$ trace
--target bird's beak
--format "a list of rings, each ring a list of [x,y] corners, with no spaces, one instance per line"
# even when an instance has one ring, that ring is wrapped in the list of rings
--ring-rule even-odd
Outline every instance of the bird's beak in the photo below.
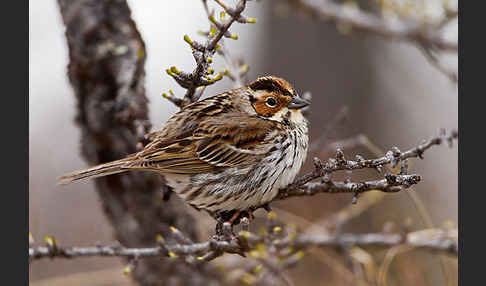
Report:
[[[289,103],[287,107],[290,109],[300,109],[305,107],[309,105],[310,103],[310,102],[303,99],[299,97],[294,97],[292,101]]]

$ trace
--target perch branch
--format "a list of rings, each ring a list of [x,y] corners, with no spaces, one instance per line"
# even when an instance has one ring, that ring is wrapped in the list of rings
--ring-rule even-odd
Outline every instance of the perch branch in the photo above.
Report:
[[[73,258],[89,256],[139,258],[150,257],[172,257],[198,255],[194,262],[204,261],[204,255],[211,255],[211,259],[226,253],[249,253],[252,258],[259,255],[254,252],[257,248],[262,249],[262,245],[271,246],[281,250],[291,247],[295,250],[300,250],[312,247],[338,247],[355,245],[362,247],[371,246],[381,248],[387,248],[398,245],[407,245],[414,248],[421,248],[431,251],[436,251],[457,256],[458,252],[457,240],[452,231],[446,231],[438,229],[428,229],[415,232],[411,232],[405,235],[376,233],[356,234],[347,233],[338,235],[324,234],[314,234],[316,235],[290,233],[282,239],[270,239],[272,234],[264,235],[258,235],[244,231],[239,233],[236,239],[232,239],[225,241],[212,240],[200,243],[164,245],[150,248],[128,248],[120,246],[64,247],[53,245],[33,247],[29,247],[29,259],[34,260],[45,258]]]

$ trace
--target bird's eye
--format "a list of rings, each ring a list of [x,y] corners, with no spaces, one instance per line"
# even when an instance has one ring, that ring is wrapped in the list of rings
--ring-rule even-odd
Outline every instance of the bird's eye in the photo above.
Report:
[[[272,97],[268,97],[266,100],[266,104],[270,107],[275,107],[277,103],[275,99]]]

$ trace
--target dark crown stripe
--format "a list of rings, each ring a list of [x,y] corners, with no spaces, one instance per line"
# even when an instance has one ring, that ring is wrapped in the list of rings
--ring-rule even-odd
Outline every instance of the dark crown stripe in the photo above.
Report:
[[[288,89],[281,85],[281,83],[275,79],[271,77],[264,77],[258,79],[250,84],[249,87],[255,91],[260,90],[273,91],[277,91],[283,94],[288,96],[292,96],[291,92]]]

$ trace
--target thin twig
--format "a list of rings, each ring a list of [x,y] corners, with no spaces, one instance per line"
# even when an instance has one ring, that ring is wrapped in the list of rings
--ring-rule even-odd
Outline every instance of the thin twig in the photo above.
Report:
[[[302,188],[288,190],[279,194],[278,199],[283,199],[296,196],[311,196],[320,193],[361,193],[369,191],[373,191],[377,190],[383,192],[392,193],[401,191],[406,188],[404,186],[407,184],[411,185],[416,184],[421,180],[421,177],[417,175],[389,175],[394,177],[390,180],[386,179],[356,183],[336,182],[333,181],[329,182],[315,183],[313,182],[305,184]]]
[[[385,179],[379,180],[356,183],[346,182],[336,182],[331,180],[331,173],[342,170],[352,170],[370,168],[380,168],[385,165],[391,164],[393,169],[399,163],[409,158],[422,158],[425,151],[435,145],[439,145],[446,141],[450,144],[458,137],[458,133],[454,131],[448,136],[445,135],[445,131],[441,130],[441,134],[415,147],[404,152],[395,147],[388,151],[385,156],[379,158],[366,160],[358,155],[356,161],[350,160],[345,160],[343,151],[338,149],[336,153],[336,157],[330,159],[324,165],[319,159],[315,158],[315,169],[311,172],[297,179],[289,186],[281,190],[274,200],[279,200],[294,196],[311,195],[323,192],[334,193],[338,192],[359,193],[374,190],[379,190],[385,192],[397,192],[406,189],[420,181],[420,176],[415,174],[411,175],[400,174],[396,175],[389,174],[385,175]],[[312,180],[323,177],[323,182],[319,183],[310,183]]]
[[[223,37],[237,39],[237,36],[230,33],[229,29],[234,22],[245,23],[255,23],[254,19],[245,17],[241,15],[246,7],[246,0],[241,0],[237,3],[235,8],[229,8],[220,1],[216,1],[224,8],[226,14],[229,15],[229,19],[218,22],[209,10],[207,5],[207,1],[203,0],[203,4],[212,26],[216,31],[214,34],[210,32],[206,43],[202,44],[192,39],[186,34],[183,39],[191,46],[193,55],[196,62],[196,67],[190,74],[179,70],[174,66],[166,70],[169,75],[173,77],[180,86],[186,89],[186,93],[183,99],[177,100],[169,100],[180,108],[198,100],[203,92],[196,93],[196,89],[200,87],[204,87],[212,84],[222,79],[223,74],[219,74],[212,78],[209,76],[215,72],[210,67],[214,53],[221,48],[218,44]]]

